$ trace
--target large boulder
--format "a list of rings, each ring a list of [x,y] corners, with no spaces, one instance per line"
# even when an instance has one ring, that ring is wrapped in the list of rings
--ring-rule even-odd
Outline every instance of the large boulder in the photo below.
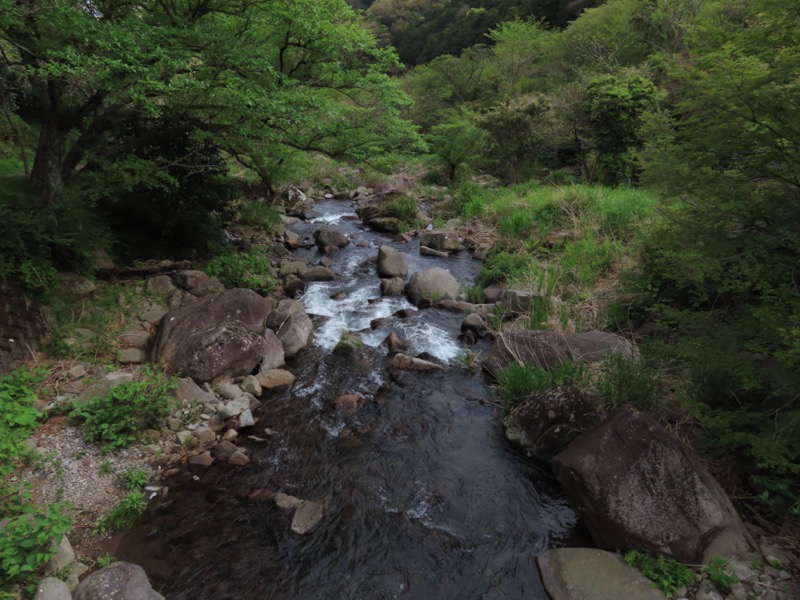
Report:
[[[377,272],[380,277],[389,279],[394,278],[405,278],[408,273],[408,260],[404,254],[386,245],[380,247],[377,260]]]
[[[188,343],[195,334],[229,321],[238,321],[254,332],[261,333],[264,329],[264,324],[272,306],[262,297],[252,290],[235,288],[198,302],[169,311],[161,319],[153,349],[153,359],[169,364],[177,352]]]
[[[460,285],[448,270],[438,267],[414,273],[411,278],[407,290],[407,296],[412,303],[418,306],[422,304],[432,305],[441,300],[457,300],[460,292]]]
[[[153,350],[153,360],[164,363],[168,372],[190,377],[199,381],[210,381],[223,375],[235,376],[248,374],[263,359],[266,348],[263,332],[265,320],[271,309],[271,305],[255,292],[245,289],[231,289],[213,297],[170,311],[161,319]]]
[[[153,590],[144,571],[140,566],[130,563],[120,561],[93,573],[84,579],[75,591],[74,600],[164,600],[164,597]]]
[[[420,245],[441,252],[457,252],[464,249],[461,243],[459,236],[453,231],[426,231],[420,233]]]
[[[545,462],[549,462],[581,433],[598,424],[601,419],[594,398],[590,395],[574,387],[553,388],[535,395],[528,399],[508,413],[503,422],[506,437],[513,443],[519,445],[525,454]]]
[[[313,323],[300,303],[294,300],[282,300],[267,319],[267,326],[274,331],[277,337],[282,342],[285,358],[291,357],[310,345],[313,333]]]
[[[604,424],[580,436],[553,460],[555,475],[585,522],[598,547],[615,550],[639,549],[655,554],[667,554],[681,562],[694,564],[709,562],[712,558],[748,550],[743,524],[724,491],[697,458],[677,439],[648,415],[626,405],[613,414]]]
[[[592,364],[599,363],[612,354],[621,353],[629,357],[635,352],[634,347],[624,338],[616,334],[605,332],[564,333],[552,331],[543,331],[528,330],[524,331],[500,333],[483,363],[483,368],[496,378],[499,371],[516,362],[539,365],[547,369],[559,366],[565,362],[579,360]]]
[[[321,228],[323,229],[316,230],[313,235],[316,244],[320,252],[332,252],[345,247],[351,242],[346,236],[337,230],[328,228]]]
[[[254,332],[238,321],[227,321],[216,326],[196,333],[191,340],[179,349],[172,358],[167,368],[168,372],[184,375],[200,382],[212,381],[223,376],[233,377],[250,374],[262,360],[266,351],[266,344],[263,334]]]

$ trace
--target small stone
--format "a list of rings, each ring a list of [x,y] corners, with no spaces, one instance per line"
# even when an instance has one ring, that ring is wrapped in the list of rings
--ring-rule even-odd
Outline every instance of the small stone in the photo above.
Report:
[[[124,364],[141,364],[146,362],[146,353],[141,348],[125,348],[120,350],[117,357],[117,362]]]
[[[345,414],[354,414],[358,409],[363,400],[359,395],[343,395],[336,398],[333,403],[334,408],[339,412]]]
[[[227,461],[233,453],[237,452],[238,448],[232,442],[227,440],[222,440],[214,449],[214,455],[221,461]]]
[[[238,436],[238,432],[236,430],[232,429],[227,429],[221,437],[222,441],[231,441],[235,440]]]
[[[219,385],[217,389],[217,393],[223,398],[228,400],[232,400],[237,398],[243,395],[244,391],[239,386],[229,383],[224,383]]]
[[[183,423],[181,419],[173,417],[169,417],[167,420],[167,425],[170,430],[174,432],[180,431],[183,427]]]
[[[205,471],[213,464],[214,460],[210,453],[206,451],[198,455],[192,456],[188,459],[189,470],[194,474],[199,474]]]
[[[241,389],[245,392],[257,397],[261,396],[262,392],[261,386],[255,376],[249,375],[244,380],[241,385]]]
[[[250,460],[242,451],[238,450],[228,458],[228,464],[236,466],[245,466],[249,464]]]
[[[296,510],[292,520],[291,527],[292,531],[302,535],[312,530],[319,522],[322,518],[324,513],[322,505],[305,499]]]
[[[778,574],[779,579],[787,581],[791,579],[791,575],[785,570],[780,570]]]
[[[204,444],[210,443],[216,440],[216,435],[209,427],[205,426],[200,426],[195,430],[194,434],[197,439],[199,443]]]
[[[87,375],[85,368],[80,363],[70,369],[68,372],[69,378],[76,379],[81,378]]]
[[[194,438],[193,433],[188,430],[183,430],[176,433],[175,437],[179,445],[184,446],[188,445]]]
[[[90,569],[87,565],[77,562],[69,566],[69,573],[65,581],[68,589],[72,592],[77,588],[80,582],[80,577],[86,573]]]
[[[239,420],[239,428],[247,427],[251,427],[255,425],[255,420],[250,409],[247,409],[238,416]]]
[[[274,500],[276,505],[281,508],[291,509],[295,509],[299,507],[304,501],[300,499],[280,492],[276,492],[274,496]]]
[[[156,455],[161,454],[162,450],[161,446],[157,444],[148,444],[141,448],[145,454]]]
[[[221,406],[217,414],[223,420],[227,420],[242,413],[244,411],[250,409],[250,399],[246,396],[242,395]]]
[[[291,387],[295,380],[295,376],[290,372],[280,369],[270,369],[262,371],[256,375],[256,378],[263,389],[270,390],[274,390]]]

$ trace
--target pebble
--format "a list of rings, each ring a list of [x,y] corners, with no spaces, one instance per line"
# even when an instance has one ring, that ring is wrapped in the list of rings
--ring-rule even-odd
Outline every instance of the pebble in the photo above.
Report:
[[[228,460],[228,464],[236,466],[244,466],[249,464],[250,460],[242,451],[238,450],[231,455]]]

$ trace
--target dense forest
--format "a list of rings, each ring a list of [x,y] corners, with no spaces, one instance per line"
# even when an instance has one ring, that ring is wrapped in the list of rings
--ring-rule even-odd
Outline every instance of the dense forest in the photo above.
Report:
[[[280,186],[315,176],[322,164],[360,167],[376,180],[398,171],[419,172],[427,196],[443,202],[436,221],[454,219],[495,229],[499,239],[484,266],[483,283],[514,278],[560,299],[530,323],[565,330],[600,327],[640,339],[641,359],[629,378],[633,401],[652,385],[661,401],[642,400],[643,407],[667,423],[680,423],[687,438],[762,515],[778,521],[800,515],[800,45],[800,10],[789,0],[474,0],[342,0],[34,1],[0,0],[0,276],[43,298],[55,289],[58,271],[72,269],[91,276],[99,246],[123,262],[158,257],[207,259],[218,252],[217,231],[233,218],[242,196],[275,199]]]

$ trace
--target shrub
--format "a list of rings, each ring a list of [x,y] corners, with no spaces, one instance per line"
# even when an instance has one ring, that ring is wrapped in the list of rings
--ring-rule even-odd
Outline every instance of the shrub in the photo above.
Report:
[[[150,473],[147,469],[141,468],[131,468],[126,470],[119,476],[125,488],[129,491],[135,491],[140,490],[146,486],[150,479]]]
[[[73,403],[69,413],[73,417],[83,420],[83,427],[86,438],[91,442],[100,442],[106,450],[128,446],[138,438],[138,434],[143,428],[157,426],[164,415],[168,413],[174,403],[171,394],[175,382],[164,374],[147,371],[147,380],[123,384],[114,388],[105,396],[93,399],[81,404]]]
[[[729,572],[726,568],[728,564],[726,560],[720,557],[716,557],[707,565],[706,570],[712,583],[719,591],[724,592],[728,591],[732,584],[739,582],[738,576]]]
[[[147,505],[146,499],[143,493],[138,491],[130,491],[118,504],[114,506],[108,514],[103,517],[96,523],[95,528],[99,533],[104,533],[110,531],[117,531],[125,529],[131,526],[144,511]]]
[[[631,550],[624,555],[625,563],[637,569],[653,582],[653,586],[668,596],[672,595],[682,586],[689,586],[694,580],[694,573],[690,568],[673,559],[662,556],[655,557],[646,553],[635,550]]]
[[[255,248],[247,252],[227,252],[216,257],[209,262],[205,270],[209,275],[217,277],[228,287],[239,287],[248,288],[260,293],[266,293],[275,288],[275,281],[271,273],[271,266],[268,258]]]

